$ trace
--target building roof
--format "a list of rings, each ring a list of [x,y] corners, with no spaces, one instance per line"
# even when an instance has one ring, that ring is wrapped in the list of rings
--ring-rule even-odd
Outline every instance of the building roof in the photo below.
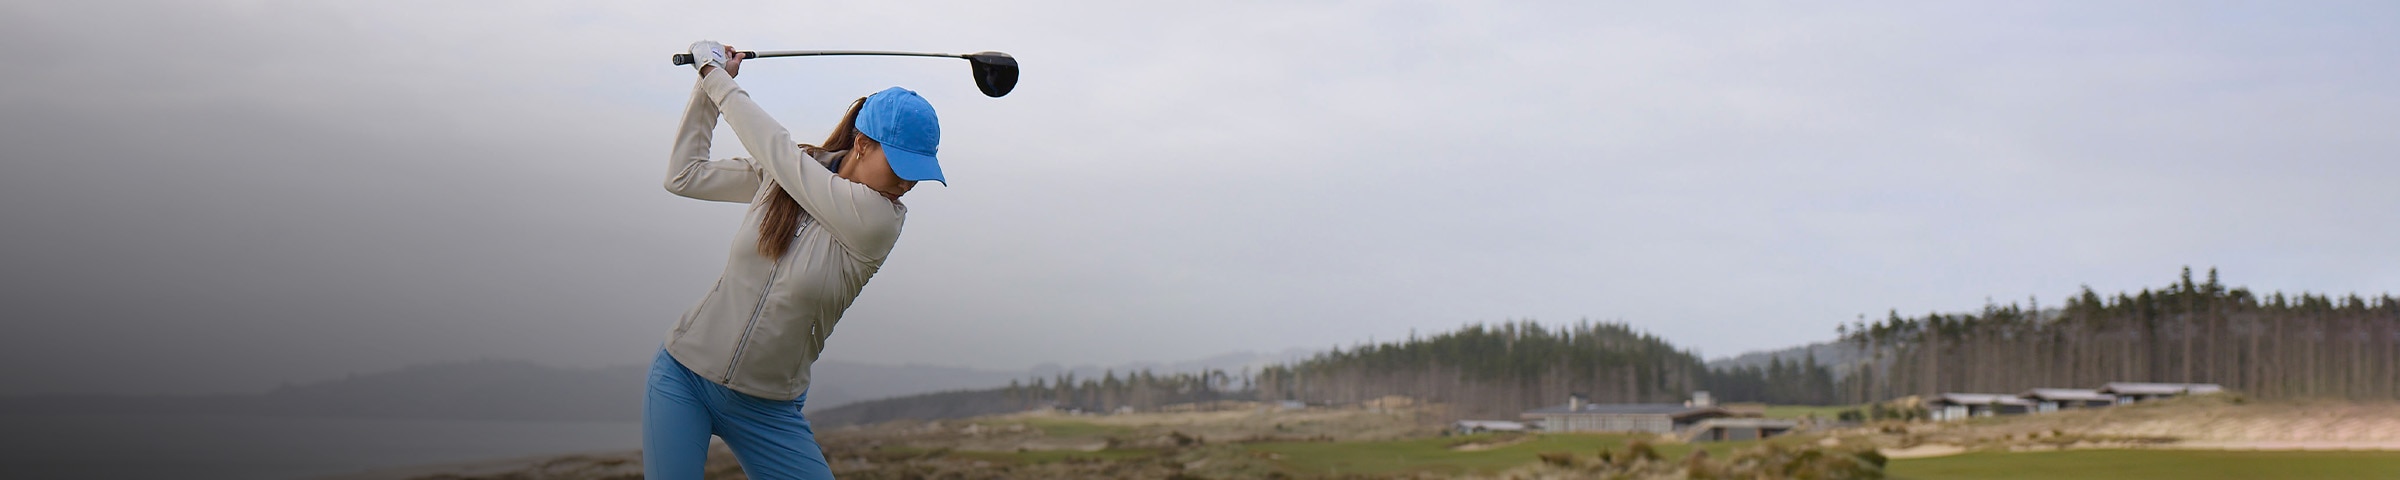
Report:
[[[1525,411],[1526,415],[1547,414],[1618,414],[1683,416],[1690,414],[1708,412],[1719,412],[1723,410],[1713,407],[1691,407],[1678,404],[1654,403],[1650,404],[1584,404],[1581,409],[1571,410],[1565,404]]]
[[[1729,427],[1784,428],[1796,428],[1798,424],[1797,420],[1783,419],[1745,418],[1728,417],[1703,420],[1696,424],[1695,427]]]
[[[1928,403],[1946,403],[1960,405],[1988,405],[1992,404],[2026,406],[2030,406],[2032,402],[2014,395],[1978,393],[1942,393]]]
[[[1455,423],[1458,428],[1481,428],[1487,430],[1524,430],[1528,428],[1524,422],[1496,420],[1460,420]]]
[[[2033,388],[2020,395],[2030,399],[2055,400],[2106,401],[2113,401],[2116,396],[2097,392],[2097,390],[2088,389]]]
[[[2110,382],[2096,391],[2103,393],[2142,395],[2165,395],[2218,393],[2223,390],[2221,386],[2214,384],[2177,383]]]

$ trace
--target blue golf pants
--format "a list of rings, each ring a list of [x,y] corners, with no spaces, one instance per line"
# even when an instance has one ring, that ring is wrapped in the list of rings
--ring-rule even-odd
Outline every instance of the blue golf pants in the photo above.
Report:
[[[651,480],[702,480],[710,436],[723,437],[747,476],[754,479],[833,479],[832,473],[801,410],[807,395],[788,401],[771,400],[740,393],[706,379],[685,368],[662,348],[649,372],[643,419],[643,457],[645,477]]]

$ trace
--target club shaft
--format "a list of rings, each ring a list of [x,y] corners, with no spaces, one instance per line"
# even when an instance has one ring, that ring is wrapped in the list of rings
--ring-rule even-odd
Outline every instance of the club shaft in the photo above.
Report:
[[[740,51],[736,53],[746,59],[768,57],[817,56],[905,56],[951,58],[966,58],[966,55],[954,54],[914,52],[846,50],[787,50],[785,51]],[[688,65],[692,62],[690,54],[673,54],[670,62],[675,65]]]
[[[962,58],[961,54],[884,51],[844,50],[784,50],[782,51],[765,51],[741,52],[748,58],[784,57],[799,56],[902,56]]]

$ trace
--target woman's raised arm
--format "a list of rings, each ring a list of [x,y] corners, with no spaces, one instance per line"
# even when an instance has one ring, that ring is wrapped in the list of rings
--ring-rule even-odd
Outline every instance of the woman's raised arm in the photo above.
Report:
[[[710,99],[701,85],[696,84],[671,153],[664,188],[670,192],[685,197],[704,200],[747,203],[754,199],[764,175],[754,163],[743,157],[710,162],[711,137],[716,126],[719,112],[715,102]]]
[[[897,238],[901,224],[900,207],[870,187],[837,176],[803,152],[792,140],[787,130],[772,118],[725,72],[712,70],[703,73],[702,85],[753,159],[752,163],[777,183],[819,223],[825,226],[853,254],[870,261],[880,261],[887,255]]]

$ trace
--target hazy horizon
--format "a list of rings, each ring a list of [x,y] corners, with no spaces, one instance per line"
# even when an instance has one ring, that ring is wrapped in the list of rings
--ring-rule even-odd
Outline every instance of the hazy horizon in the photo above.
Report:
[[[1025,73],[1009,97],[978,95],[961,61],[928,59],[779,59],[748,64],[739,81],[801,140],[816,140],[855,97],[896,83],[922,92],[941,112],[947,185],[918,186],[898,248],[831,337],[827,360],[995,369],[1185,361],[1233,352],[1322,349],[1518,319],[1622,322],[1713,358],[1825,340],[1856,317],[1978,310],[1986,302],[2058,301],[2085,285],[2107,293],[2166,285],[2185,265],[2260,291],[2379,294],[2400,291],[2400,188],[2400,62],[2400,5],[2385,3],[2242,4],[2034,2],[1690,5],[1381,3],[807,3],[131,1],[38,0],[0,5],[0,38],[9,46],[0,103],[0,303],[11,307],[0,349],[0,393],[229,393],[430,363],[492,357],[571,367],[640,364],[719,273],[744,206],[682,199],[663,192],[664,158],[694,75],[665,57],[704,37],[748,49],[998,50],[1017,56]],[[729,130],[718,132],[717,157],[742,155]]]

